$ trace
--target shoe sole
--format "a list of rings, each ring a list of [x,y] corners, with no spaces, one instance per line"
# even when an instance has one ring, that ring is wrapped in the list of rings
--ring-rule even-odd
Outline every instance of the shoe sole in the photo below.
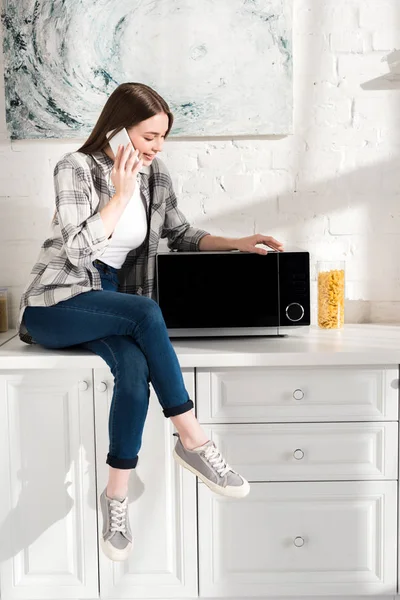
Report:
[[[174,448],[173,453],[174,460],[183,467],[187,469],[197,476],[198,478],[214,492],[220,495],[228,497],[241,498],[247,496],[250,490],[250,485],[245,479],[243,485],[239,487],[229,486],[229,488],[224,488],[207,479],[204,475],[195,469],[180,457]]]
[[[126,560],[129,556],[133,548],[133,544],[129,543],[125,549],[119,549],[113,548],[110,543],[104,541],[103,537],[101,537],[101,547],[103,552],[110,560],[117,561],[122,561]]]

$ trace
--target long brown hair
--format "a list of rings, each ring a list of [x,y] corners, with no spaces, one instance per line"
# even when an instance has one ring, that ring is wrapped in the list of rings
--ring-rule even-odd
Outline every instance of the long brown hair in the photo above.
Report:
[[[89,137],[84,144],[80,147],[78,151],[86,154],[90,154],[97,151],[103,150],[108,145],[107,133],[114,130],[114,135],[124,128],[129,128],[135,126],[140,122],[160,113],[165,113],[168,117],[169,124],[166,137],[170,131],[173,123],[173,116],[166,101],[154,90],[150,87],[144,84],[127,82],[119,85],[112,93],[108,99]]]

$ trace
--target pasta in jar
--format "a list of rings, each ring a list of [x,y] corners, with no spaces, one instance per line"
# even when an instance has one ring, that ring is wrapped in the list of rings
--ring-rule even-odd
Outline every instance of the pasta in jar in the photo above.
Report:
[[[345,273],[344,268],[337,268],[326,270],[322,267],[318,273],[318,323],[319,327],[327,329],[337,329],[343,327],[344,323],[345,282]]]

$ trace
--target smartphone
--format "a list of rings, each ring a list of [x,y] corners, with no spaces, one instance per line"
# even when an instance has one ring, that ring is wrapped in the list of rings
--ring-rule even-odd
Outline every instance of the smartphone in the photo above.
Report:
[[[112,151],[115,157],[116,157],[118,150],[118,145],[123,145],[124,149],[128,144],[134,152],[135,149],[130,139],[126,128],[124,128],[114,136],[109,142]],[[107,134],[107,139],[111,136],[113,132],[112,131]]]

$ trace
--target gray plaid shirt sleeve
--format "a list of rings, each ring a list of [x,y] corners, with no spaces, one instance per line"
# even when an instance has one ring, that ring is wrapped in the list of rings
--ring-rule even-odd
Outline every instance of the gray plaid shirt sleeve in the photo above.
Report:
[[[102,254],[105,248],[109,243],[101,216],[99,212],[92,214],[91,194],[90,185],[84,170],[67,159],[64,159],[57,164],[54,170],[54,181],[56,209],[55,218],[59,223],[66,253],[70,262],[77,267],[87,266]]]
[[[197,228],[191,227],[185,216],[179,209],[177,203],[177,198],[173,189],[172,183],[170,179],[169,193],[166,200],[165,218],[161,238],[168,238],[168,248],[180,251],[199,251],[199,242],[208,232]]]

